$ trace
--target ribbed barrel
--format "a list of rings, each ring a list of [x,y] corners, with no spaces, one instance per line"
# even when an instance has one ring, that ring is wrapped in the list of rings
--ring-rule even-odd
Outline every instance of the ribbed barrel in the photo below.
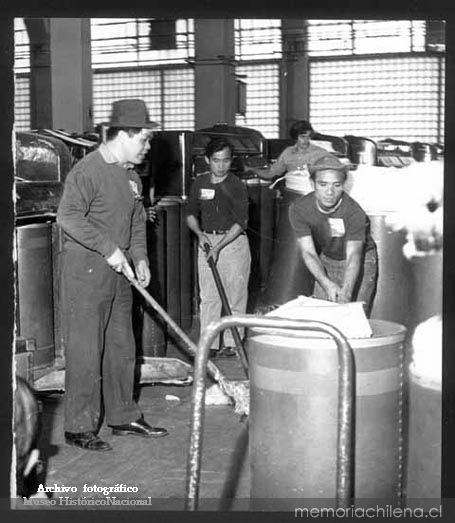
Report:
[[[251,496],[260,507],[272,508],[278,504],[277,498],[336,498],[337,413],[338,399],[338,356],[335,341],[325,338],[258,333],[254,331],[248,346],[251,388],[250,426]],[[401,496],[403,475],[402,464],[403,453],[402,444],[403,346],[406,330],[403,326],[390,322],[372,320],[373,337],[350,340],[355,356],[356,391],[355,412],[355,497],[397,499]]]
[[[34,368],[41,368],[53,365],[55,347],[54,343],[53,292],[52,230],[50,223],[22,225],[16,228],[17,254],[17,262],[16,285],[18,305],[17,312],[18,335],[27,338],[34,338],[36,342],[36,352],[34,356]]]

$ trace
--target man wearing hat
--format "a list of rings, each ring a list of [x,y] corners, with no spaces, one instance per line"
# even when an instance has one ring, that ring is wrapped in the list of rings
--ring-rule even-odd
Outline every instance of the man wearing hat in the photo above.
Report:
[[[101,421],[101,409],[103,404],[107,424],[115,435],[136,435],[146,437],[167,436],[166,429],[151,426],[145,421],[139,407],[133,400],[135,349],[131,315],[132,307],[132,291],[129,283],[123,274],[134,275],[145,288],[150,284],[150,273],[146,245],[145,215],[141,195],[142,188],[139,176],[131,167],[141,163],[150,147],[149,141],[157,124],[150,120],[143,100],[128,99],[114,102],[110,121],[103,124],[107,129],[105,139],[99,147],[79,161],[68,174],[57,215],[57,222],[63,230],[62,281],[66,350],[65,418],[65,439],[68,444],[94,451],[111,451],[111,445],[97,436]]]
[[[371,236],[369,219],[358,203],[343,191],[347,176],[347,166],[343,164],[334,155],[326,155],[315,162],[309,167],[310,177],[314,191],[294,202],[290,209],[289,216],[291,224],[296,233],[303,258],[308,268],[316,280],[313,296],[339,303],[345,303],[353,301],[363,301],[367,316],[369,316],[375,292],[378,272],[377,251],[375,243]]]

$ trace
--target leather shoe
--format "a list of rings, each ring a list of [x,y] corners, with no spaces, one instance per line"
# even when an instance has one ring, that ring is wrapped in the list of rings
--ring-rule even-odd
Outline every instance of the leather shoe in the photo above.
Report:
[[[128,424],[111,426],[113,435],[118,435],[122,436],[127,435],[137,435],[143,437],[160,437],[167,436],[168,432],[166,429],[158,427],[151,427],[142,417],[137,420],[129,423]]]
[[[113,449],[110,444],[102,440],[92,431],[87,432],[77,433],[66,432],[64,433],[66,443],[73,446],[76,446],[85,450],[104,451],[109,451]]]

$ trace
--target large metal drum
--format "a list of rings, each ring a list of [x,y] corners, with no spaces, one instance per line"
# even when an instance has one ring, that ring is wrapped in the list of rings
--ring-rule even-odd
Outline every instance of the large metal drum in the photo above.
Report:
[[[412,258],[411,263],[414,280],[413,293],[413,319],[415,330],[410,358],[411,362],[408,375],[409,402],[408,441],[407,498],[412,499],[430,498],[436,499],[441,497],[441,459],[442,403],[441,385],[442,377],[442,327],[440,321],[442,310],[442,252]]]
[[[437,314],[440,314],[442,310],[443,270],[443,257],[442,252],[412,257],[410,261],[412,285],[411,303],[412,305],[412,324],[410,327],[414,329],[418,324]]]
[[[442,427],[442,404],[441,383],[427,378],[424,374],[409,371],[409,417],[408,438],[407,498],[412,499],[430,498],[436,499],[441,497],[441,449]]]
[[[259,255],[261,290],[263,291],[267,283],[272,258],[273,246],[273,241],[275,233],[276,207],[276,200],[277,192],[270,188],[270,182],[261,179],[260,184],[260,245],[259,247],[260,251]]]
[[[150,267],[151,279],[148,291],[161,306],[166,307],[166,215],[163,208],[156,208],[156,219],[152,222],[147,222],[147,244]],[[163,321],[152,308],[145,306],[143,301],[142,317],[143,321],[142,330],[141,354],[144,356],[157,357],[165,356],[166,352],[166,327]]]
[[[34,356],[34,367],[38,369],[53,365],[55,347],[54,342],[53,294],[52,227],[51,223],[39,223],[19,226],[16,227],[17,264],[16,282],[17,302],[17,315],[16,319],[18,330],[17,334],[25,338],[34,338],[36,342],[36,352]]]
[[[336,498],[336,452],[337,448],[338,360],[336,345],[332,339],[311,337],[301,334],[293,336],[279,333],[263,334],[253,329],[248,346],[250,369],[250,434],[251,490],[252,504],[266,508],[283,507],[279,499],[300,498],[299,504],[306,498]],[[371,338],[351,339],[350,343],[354,351],[356,372],[355,439],[355,497],[398,499],[402,494],[403,469],[402,413],[403,377],[403,346],[406,330],[403,326],[390,322],[372,320],[371,325],[374,334]]]
[[[378,261],[379,271],[376,296],[373,303],[371,318],[391,321],[395,321],[410,328],[412,320],[411,294],[412,284],[411,264],[403,254],[403,249],[406,239],[406,231],[393,231],[387,227],[385,221],[387,213],[375,214],[367,212],[371,223],[371,234],[377,245],[378,251]]]
[[[259,298],[261,287],[260,255],[261,235],[261,187],[259,178],[252,178],[244,180],[247,189],[248,197],[248,223],[247,234],[251,252],[251,266],[248,289],[248,300],[247,311],[254,311]]]
[[[165,247],[166,255],[166,309],[173,320],[180,324],[181,319],[180,296],[180,261],[181,257],[180,244],[180,208],[178,199],[170,198],[162,198],[156,207],[164,209],[166,217]]]

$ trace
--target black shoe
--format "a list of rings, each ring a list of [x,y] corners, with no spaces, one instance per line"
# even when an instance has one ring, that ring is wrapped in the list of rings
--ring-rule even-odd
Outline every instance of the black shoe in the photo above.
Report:
[[[220,351],[216,349],[210,349],[209,352],[209,358],[216,358],[218,355]]]
[[[64,432],[65,440],[68,445],[76,446],[86,450],[103,451],[109,451],[113,449],[110,444],[102,440],[92,431],[78,433]]]
[[[122,436],[127,435],[137,435],[143,437],[160,437],[167,436],[168,432],[166,429],[158,427],[151,427],[142,417],[135,421],[122,425],[111,426],[113,434]]]

